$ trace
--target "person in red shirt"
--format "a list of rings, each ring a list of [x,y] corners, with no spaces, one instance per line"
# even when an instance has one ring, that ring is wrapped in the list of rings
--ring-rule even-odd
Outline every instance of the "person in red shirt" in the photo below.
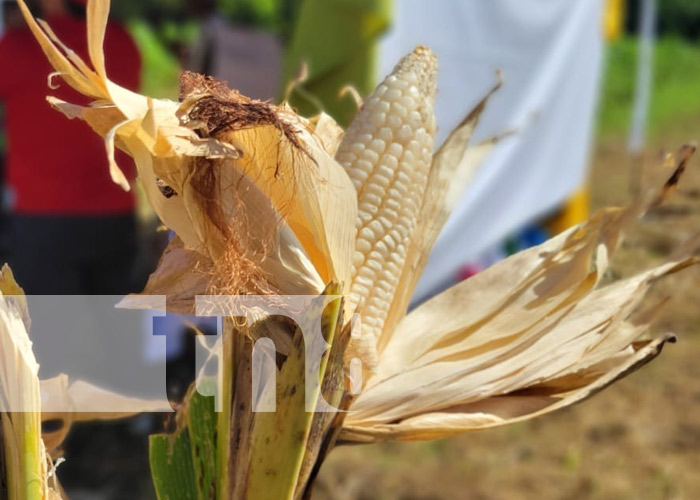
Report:
[[[45,97],[50,94],[70,102],[85,103],[58,75],[48,78],[52,70],[26,26],[9,28],[0,40],[0,101],[3,105],[8,146],[5,170],[5,203],[9,210],[8,259],[19,284],[30,294],[120,294],[129,292],[136,249],[135,200],[132,192],[126,192],[111,181],[103,142],[80,120],[68,120],[48,104]],[[42,14],[61,40],[84,59],[88,60],[85,15],[86,0],[41,0]],[[141,62],[137,47],[125,29],[116,23],[109,23],[104,46],[109,78],[135,91],[139,86]],[[133,164],[124,156],[118,160],[130,177],[134,176]]]

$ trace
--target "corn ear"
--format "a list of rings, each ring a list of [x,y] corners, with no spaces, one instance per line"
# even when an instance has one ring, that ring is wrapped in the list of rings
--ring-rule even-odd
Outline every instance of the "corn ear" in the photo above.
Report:
[[[467,114],[460,124],[455,128],[433,156],[428,181],[428,185],[419,214],[415,234],[409,243],[405,264],[380,338],[377,343],[377,349],[379,356],[399,323],[405,316],[415,288],[435,242],[447,219],[457,202],[458,196],[465,191],[475,172],[481,167],[484,159],[504,135],[489,139],[478,145],[471,145],[472,136],[489,101],[502,85],[502,80],[499,73],[498,80],[492,88]]]
[[[436,88],[437,63],[434,54],[426,47],[419,47],[399,62],[392,74],[385,79],[367,100],[345,135],[335,158],[346,170],[357,191],[358,199],[357,233],[352,267],[351,306],[362,304],[362,338],[354,348],[369,369],[376,365],[376,343],[380,336],[405,263],[408,246],[416,228],[418,215],[424,198],[432,157],[435,126],[433,107]]]

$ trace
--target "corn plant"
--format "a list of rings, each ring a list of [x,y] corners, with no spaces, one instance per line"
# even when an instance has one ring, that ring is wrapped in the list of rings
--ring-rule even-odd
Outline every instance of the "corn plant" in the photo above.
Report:
[[[314,370],[319,382],[308,390],[304,335],[298,323],[265,314],[247,325],[226,314],[218,352],[220,409],[193,386],[178,413],[175,433],[151,437],[151,467],[158,498],[307,499],[322,462],[333,447],[343,443],[369,443],[382,440],[429,440],[529,419],[584,400],[654,358],[671,337],[648,332],[649,311],[640,305],[655,281],[697,262],[684,254],[630,278],[602,285],[601,281],[625,229],[673,190],[695,147],[687,146],[666,160],[674,172],[662,188],[650,190],[624,208],[604,208],[587,221],[541,245],[515,255],[408,312],[409,301],[429,253],[464,183],[453,180],[468,179],[493,141],[470,146],[470,137],[491,94],[485,96],[435,153],[433,103],[436,90],[437,59],[423,46],[408,54],[366,100],[346,132],[326,114],[303,119],[287,105],[253,100],[204,75],[183,74],[181,102],[149,98],[126,90],[108,79],[102,47],[109,6],[107,0],[91,0],[88,5],[89,65],[61,43],[46,24],[34,20],[22,1],[18,2],[31,29],[60,78],[94,102],[84,107],[49,97],[51,105],[71,119],[82,119],[104,138],[112,179],[127,190],[131,187],[113,157],[116,146],[133,156],[147,199],[164,224],[176,233],[144,291],[121,302],[125,308],[152,295],[166,295],[168,312],[194,313],[197,296],[268,296],[282,304],[288,296],[329,297],[303,314],[320,320],[324,341],[330,346]],[[36,418],[17,423],[4,412],[7,472],[14,498],[47,498],[62,494],[54,479],[50,482]],[[10,375],[27,372],[23,386],[38,394],[38,382],[23,323],[0,315],[3,322],[3,359],[19,359],[13,352],[23,351],[26,367],[3,363],[3,394],[15,394]],[[277,376],[274,412],[257,412],[252,392],[256,341],[274,339]],[[5,297],[0,312],[14,311],[14,302]],[[32,432],[18,435],[18,425]]]

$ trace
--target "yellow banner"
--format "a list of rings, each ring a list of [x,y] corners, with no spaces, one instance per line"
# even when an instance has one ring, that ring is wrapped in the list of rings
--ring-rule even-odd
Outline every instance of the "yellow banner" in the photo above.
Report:
[[[606,40],[611,41],[620,37],[624,29],[625,13],[625,0],[606,0],[607,5],[606,5],[603,22],[604,24],[603,28]]]

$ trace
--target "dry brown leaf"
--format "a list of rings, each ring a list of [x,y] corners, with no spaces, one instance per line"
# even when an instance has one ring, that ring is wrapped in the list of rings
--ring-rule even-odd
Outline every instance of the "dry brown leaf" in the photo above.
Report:
[[[679,152],[676,170],[661,194],[650,193],[623,209],[604,209],[586,222],[541,245],[512,256],[427,302],[403,318],[381,352],[378,370],[353,404],[345,422],[344,439],[367,441],[389,437],[410,440],[441,437],[533,417],[581,400],[656,355],[667,338],[641,339],[649,323],[631,320],[650,286],[659,278],[696,263],[696,258],[681,258],[631,278],[601,288],[597,287],[623,232],[651,204],[658,202],[676,183],[689,158],[687,147]]]

